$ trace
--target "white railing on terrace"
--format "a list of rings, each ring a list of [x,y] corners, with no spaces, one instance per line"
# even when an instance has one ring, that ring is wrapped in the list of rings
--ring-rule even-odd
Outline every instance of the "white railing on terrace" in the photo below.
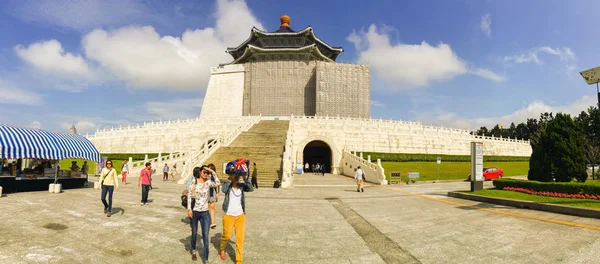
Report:
[[[521,143],[525,143],[529,144],[531,142],[528,140],[514,139],[509,138],[497,137],[491,137],[475,135],[472,135],[470,130],[463,129],[451,128],[439,126],[429,126],[423,125],[419,122],[414,122],[408,121],[380,119],[362,118],[345,117],[315,116],[291,116],[292,121],[293,120],[338,120],[342,121],[346,123],[354,121],[363,122],[379,122],[393,124],[410,125],[414,125],[421,126],[422,130],[429,129],[433,130],[446,131],[453,131],[467,134],[471,137],[469,138],[486,140],[503,141]],[[363,123],[359,125],[363,128]]]
[[[291,125],[290,125],[287,132],[285,145],[284,152],[282,156],[283,161],[282,172],[282,188],[287,188],[293,185],[293,172],[295,168],[292,155],[293,151],[293,129]]]
[[[254,116],[247,119],[247,122],[241,124],[234,130],[222,137],[218,137],[208,144],[207,144],[199,151],[193,152],[189,155],[185,165],[182,171],[182,175],[181,180],[177,183],[182,184],[187,181],[187,178],[192,175],[193,168],[200,165],[210,158],[220,147],[224,146],[228,146],[243,132],[248,130],[257,123],[261,121],[261,116]]]
[[[366,178],[368,182],[372,182],[384,185],[388,184],[385,175],[385,171],[381,164],[381,162],[378,158],[377,164],[373,163],[369,160],[367,160],[362,157],[362,152],[359,157],[354,153],[344,150],[343,155],[344,158],[348,158],[354,161],[359,163],[362,169],[365,170]],[[345,165],[346,161],[343,159],[342,161]],[[347,174],[349,173],[344,172],[348,176],[352,176]],[[344,167],[344,170],[348,168]],[[372,180],[373,178],[378,180]]]
[[[179,153],[173,153],[169,155],[165,156],[160,156],[158,157],[145,160],[136,161],[131,163],[131,168],[134,169],[141,167],[145,167],[145,163],[148,162],[156,162],[161,165],[162,161],[165,161],[182,158],[187,155],[185,153],[181,153],[177,152]]]
[[[199,117],[195,118],[191,118],[180,120],[181,119],[175,120],[162,121],[154,122],[144,122],[142,126],[141,124],[107,128],[101,129],[97,129],[96,134],[86,134],[86,138],[93,138],[102,133],[114,132],[119,131],[125,131],[133,129],[138,129],[146,127],[159,126],[167,126],[171,125],[184,124],[196,122],[217,122],[221,123],[225,121],[233,123],[238,122],[245,119],[253,119],[253,116],[241,116],[239,117],[217,117],[201,118]]]

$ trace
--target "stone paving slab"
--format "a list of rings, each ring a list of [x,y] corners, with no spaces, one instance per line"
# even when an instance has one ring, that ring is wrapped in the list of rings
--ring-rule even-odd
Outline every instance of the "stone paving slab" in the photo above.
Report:
[[[600,219],[570,218],[556,214],[487,204],[439,196],[452,190],[468,189],[468,182],[383,186],[367,185],[364,193],[357,193],[350,178],[330,175],[323,176],[295,175],[295,183],[304,182],[305,187],[286,189],[260,189],[248,195],[244,263],[402,263],[397,260],[382,257],[381,248],[402,251],[415,257],[419,263],[596,263],[600,256],[600,231],[520,217],[514,215],[534,216],[543,219],[558,219],[600,227]],[[190,230],[185,210],[179,205],[182,185],[154,180],[150,206],[139,206],[141,191],[134,183],[124,186],[115,193],[113,206],[116,214],[109,218],[103,215],[99,190],[89,189],[66,190],[60,194],[42,192],[14,193],[0,199],[0,263],[179,263],[192,262],[189,253]],[[226,262],[219,259],[217,249],[221,233],[222,199],[217,206],[216,223],[218,227],[210,232],[210,263],[232,263],[234,241],[230,242]],[[333,198],[343,204],[346,213],[341,213],[332,203]],[[353,219],[365,219],[357,225]],[[198,246],[202,245],[199,234]]]

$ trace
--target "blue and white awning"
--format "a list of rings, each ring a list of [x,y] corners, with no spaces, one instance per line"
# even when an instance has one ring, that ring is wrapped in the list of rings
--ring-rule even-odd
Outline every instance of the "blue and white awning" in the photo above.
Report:
[[[0,154],[2,158],[9,158],[14,159],[19,158],[58,159],[79,158],[97,162],[101,162],[101,158],[100,154],[93,144],[88,139],[83,136],[50,132],[38,129],[16,127],[7,125],[0,125]]]

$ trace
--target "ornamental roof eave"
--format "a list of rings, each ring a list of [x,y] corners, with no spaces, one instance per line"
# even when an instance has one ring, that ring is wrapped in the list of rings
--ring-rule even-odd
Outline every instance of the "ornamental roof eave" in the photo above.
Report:
[[[235,55],[241,48],[247,45],[257,37],[262,36],[296,36],[300,35],[307,34],[317,42],[324,46],[326,48],[332,51],[336,56],[333,58],[335,59],[339,53],[343,52],[343,48],[339,47],[333,47],[329,45],[325,42],[319,39],[314,33],[313,28],[309,26],[304,29],[296,32],[267,32],[259,29],[255,27],[252,28],[251,33],[248,39],[236,47],[235,48],[229,47],[226,50],[226,52],[232,55],[236,60]]]
[[[252,45],[248,45],[243,55],[236,59],[232,62],[227,64],[235,64],[242,63],[256,53],[263,53],[286,52],[295,52],[293,53],[308,52],[314,56],[322,60],[329,62],[335,62],[332,59],[322,54],[319,50],[315,43],[307,46],[298,48],[286,48],[266,49],[262,48]]]

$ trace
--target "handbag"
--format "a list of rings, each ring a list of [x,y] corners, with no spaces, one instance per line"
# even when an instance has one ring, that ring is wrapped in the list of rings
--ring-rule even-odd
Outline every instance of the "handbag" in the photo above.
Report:
[[[189,190],[184,190],[181,197],[182,201],[182,206],[187,209],[188,191]],[[192,202],[191,207],[192,211],[194,208],[196,203],[195,200],[196,200],[195,197],[192,197],[191,202]],[[194,180],[193,187],[192,189],[195,191],[196,187],[196,180]]]

